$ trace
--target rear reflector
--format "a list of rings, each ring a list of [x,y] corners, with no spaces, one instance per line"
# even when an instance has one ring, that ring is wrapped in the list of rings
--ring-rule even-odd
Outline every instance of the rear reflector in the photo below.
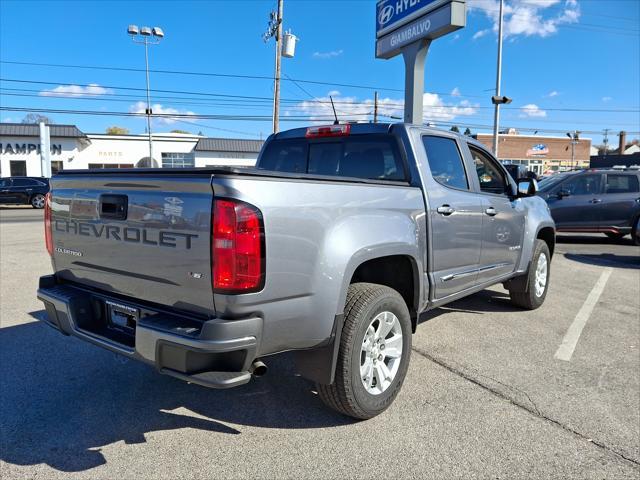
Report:
[[[309,127],[306,132],[305,137],[308,138],[333,137],[342,136],[346,136],[350,134],[351,124],[344,124],[342,125],[334,125],[313,127]]]
[[[53,254],[52,225],[51,198],[51,193],[47,193],[45,199],[44,215],[45,233],[45,240],[46,248],[50,256],[54,255]]]
[[[261,214],[256,207],[240,201],[217,198],[214,202],[212,236],[212,271],[213,287],[215,291],[229,293],[247,293],[260,290],[264,282],[263,228]]]

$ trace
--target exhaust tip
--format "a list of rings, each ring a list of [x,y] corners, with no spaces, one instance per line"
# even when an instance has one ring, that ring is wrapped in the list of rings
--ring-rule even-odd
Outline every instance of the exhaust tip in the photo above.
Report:
[[[264,376],[267,372],[268,368],[267,367],[262,361],[258,360],[255,360],[251,366],[250,370],[251,374],[255,377],[259,377]]]

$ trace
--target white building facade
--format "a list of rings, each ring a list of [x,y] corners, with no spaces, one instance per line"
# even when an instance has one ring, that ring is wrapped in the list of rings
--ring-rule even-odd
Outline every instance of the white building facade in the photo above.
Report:
[[[149,144],[147,135],[129,135],[85,134],[74,125],[50,125],[50,153],[51,169],[53,173],[67,169],[126,168],[143,167],[183,167],[250,166],[254,165],[263,142],[259,140],[212,138],[189,134],[173,133],[160,133],[152,135],[154,157],[153,162],[149,162]],[[40,133],[38,125],[0,123],[0,176],[42,176]]]

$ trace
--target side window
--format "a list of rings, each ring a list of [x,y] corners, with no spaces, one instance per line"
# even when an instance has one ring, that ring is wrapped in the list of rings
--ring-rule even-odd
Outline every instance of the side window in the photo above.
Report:
[[[272,141],[262,156],[260,167],[262,169],[282,172],[295,173],[306,173],[307,169],[307,161],[306,142],[295,140],[283,141]]]
[[[502,194],[506,195],[508,192],[507,187],[509,183],[505,174],[497,163],[483,152],[469,145],[474,164],[479,181],[481,191],[485,193],[498,194]]]
[[[1,179],[0,180],[0,188],[7,188],[11,186],[11,179],[7,178],[3,178]]]
[[[606,193],[614,194],[615,193],[631,193],[640,191],[640,187],[637,175],[623,175],[607,174]]]
[[[460,189],[468,189],[469,187],[462,159],[455,140],[447,138],[434,136],[423,136],[422,138],[432,176],[439,183],[445,186]]]
[[[564,182],[560,186],[560,190],[568,193],[572,195],[581,195],[600,194],[600,175],[580,175]]]
[[[14,179],[13,182],[13,186],[16,187],[33,186],[37,185],[37,182],[33,180],[27,179]]]

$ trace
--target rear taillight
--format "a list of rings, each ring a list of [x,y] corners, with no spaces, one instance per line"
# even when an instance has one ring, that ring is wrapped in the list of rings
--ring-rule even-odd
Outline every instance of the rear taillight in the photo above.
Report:
[[[261,215],[259,210],[253,206],[240,201],[224,199],[216,199],[214,203],[212,227],[212,269],[213,287],[215,291],[230,293],[245,293],[260,290],[264,282],[264,261],[263,228]]]
[[[307,128],[305,136],[307,138],[315,138],[330,137],[347,136],[350,134],[351,126],[350,124],[337,125],[321,126]]]
[[[44,215],[45,233],[45,242],[48,253],[52,256],[53,254],[52,226],[51,197],[51,193],[47,193],[45,199]]]

